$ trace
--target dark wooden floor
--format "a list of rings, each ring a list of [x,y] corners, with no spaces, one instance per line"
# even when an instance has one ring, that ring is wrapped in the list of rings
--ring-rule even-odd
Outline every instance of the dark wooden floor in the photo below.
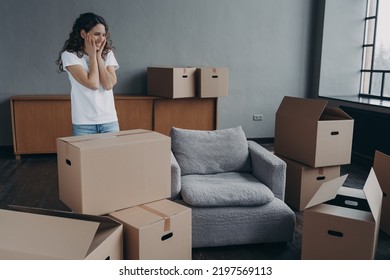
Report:
[[[25,206],[59,210],[70,211],[70,209],[59,200],[58,190],[57,163],[57,159],[55,155],[32,155],[24,156],[19,160],[15,160],[12,152],[7,150],[0,150],[0,208],[6,209],[10,205],[21,205]],[[241,260],[258,260],[262,259],[269,260],[293,260],[300,259],[300,253],[302,234],[303,212],[296,212],[297,222],[293,241],[288,243],[268,244],[257,244],[208,248],[201,248],[193,249],[193,260],[222,260],[226,259]],[[369,169],[352,164],[350,165],[342,166],[342,174],[349,174],[345,185],[351,187],[361,188],[365,182]],[[390,259],[390,237],[380,231],[376,259]]]

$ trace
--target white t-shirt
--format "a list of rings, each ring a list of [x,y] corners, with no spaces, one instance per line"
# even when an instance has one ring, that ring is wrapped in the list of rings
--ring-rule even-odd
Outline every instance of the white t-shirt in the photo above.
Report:
[[[114,122],[118,120],[114,101],[113,90],[106,90],[100,85],[99,90],[93,90],[86,87],[79,83],[66,68],[67,66],[76,65],[81,65],[89,73],[89,56],[84,54],[82,58],[79,58],[76,53],[72,53],[67,51],[64,51],[61,56],[64,70],[69,73],[68,74],[71,85],[71,99],[72,123],[77,125],[84,124],[100,124]],[[105,66],[114,66],[115,70],[119,68],[119,66],[112,51],[109,51],[104,62]]]

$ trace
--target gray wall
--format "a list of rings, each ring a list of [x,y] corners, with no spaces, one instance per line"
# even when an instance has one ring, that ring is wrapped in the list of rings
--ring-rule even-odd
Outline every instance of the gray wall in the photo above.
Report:
[[[146,67],[155,65],[174,66],[221,66],[229,68],[229,97],[220,98],[218,112],[218,129],[241,125],[249,138],[274,137],[274,116],[280,102],[285,95],[304,97],[308,95],[308,85],[310,78],[310,44],[312,11],[315,0],[130,0],[67,0],[2,0],[0,11],[1,34],[0,95],[0,146],[12,144],[9,97],[14,95],[57,94],[68,94],[70,87],[66,73],[57,74],[54,60],[68,35],[75,19],[80,13],[91,11],[104,16],[109,25],[116,50],[116,55],[121,67],[118,71],[118,83],[113,93],[144,95],[146,91]],[[264,120],[260,122],[252,122],[252,114],[264,114]]]

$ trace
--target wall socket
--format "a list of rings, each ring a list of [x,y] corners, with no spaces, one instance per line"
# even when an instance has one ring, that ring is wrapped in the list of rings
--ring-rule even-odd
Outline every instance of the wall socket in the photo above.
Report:
[[[256,114],[254,115],[253,116],[253,121],[262,121],[263,119],[263,115],[261,114]]]

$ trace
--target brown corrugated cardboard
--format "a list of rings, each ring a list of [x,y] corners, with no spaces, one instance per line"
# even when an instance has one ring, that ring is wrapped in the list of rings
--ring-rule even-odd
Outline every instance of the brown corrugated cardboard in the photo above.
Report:
[[[164,259],[169,260],[187,260],[192,258],[192,224],[191,209],[166,199],[141,205],[118,211],[109,215],[124,225],[124,259],[156,260],[160,260]]]
[[[339,108],[330,108],[326,107],[328,101],[317,99],[309,99],[285,96],[276,112],[275,135],[275,142],[274,149],[275,153],[297,161],[313,167],[319,167],[349,164],[351,159],[353,130],[354,120]]]
[[[285,201],[286,203],[296,210],[301,211],[305,208],[309,201],[321,186],[325,182],[340,176],[340,166],[333,166],[314,168],[296,161],[280,156],[279,157],[287,163],[286,178]]]
[[[381,215],[381,222],[380,227],[386,234],[390,235],[390,173],[389,175],[390,167],[390,156],[383,153],[379,151],[375,151],[374,163],[373,167],[377,176],[380,185],[383,192],[382,208]]]
[[[160,67],[147,67],[147,95],[158,96],[172,99],[179,98],[188,98],[196,96],[196,68]]]
[[[304,211],[304,219],[302,241],[302,259],[374,259],[377,245],[382,199],[382,192],[373,169],[372,168],[363,189],[357,189],[342,186],[347,176],[347,175],[342,176],[324,183],[311,200]]]
[[[96,215],[101,215],[121,209],[144,203],[170,197],[170,138],[159,133],[146,130],[136,129],[114,133],[58,138],[57,143],[58,170],[60,199],[75,212]]]
[[[14,210],[0,209],[0,259],[57,259],[74,260],[91,259],[102,260],[109,259],[118,260],[123,259],[123,226],[118,222],[108,217],[102,217],[49,210],[18,207]]]
[[[201,67],[197,68],[198,84],[198,96],[201,98],[208,98],[228,96],[228,68],[213,68]]]

